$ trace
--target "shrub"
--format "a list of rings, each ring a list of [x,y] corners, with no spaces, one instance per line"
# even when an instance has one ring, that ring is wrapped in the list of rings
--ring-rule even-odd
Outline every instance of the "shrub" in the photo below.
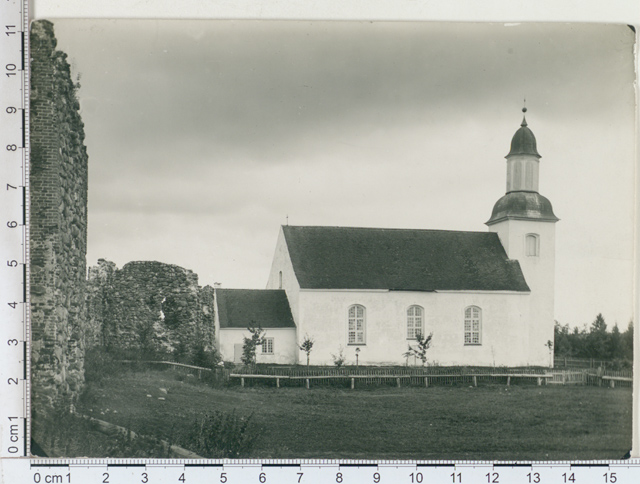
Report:
[[[189,448],[194,452],[206,458],[236,458],[249,456],[262,432],[263,431],[253,424],[253,413],[248,417],[238,416],[234,411],[228,414],[219,411],[215,411],[200,418],[195,422],[188,433],[183,436],[183,445]]]
[[[344,348],[340,345],[338,351],[337,355],[333,354],[331,355],[335,366],[339,368],[343,366],[346,360],[346,358],[344,354]]]

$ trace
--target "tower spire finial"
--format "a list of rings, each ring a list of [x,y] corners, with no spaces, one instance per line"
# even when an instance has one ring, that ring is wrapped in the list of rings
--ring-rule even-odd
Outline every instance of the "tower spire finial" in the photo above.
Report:
[[[523,105],[522,112],[525,113],[527,112],[526,103],[526,98],[525,96],[523,103]],[[527,125],[526,118],[523,113],[523,120],[521,124],[522,127],[526,127]]]

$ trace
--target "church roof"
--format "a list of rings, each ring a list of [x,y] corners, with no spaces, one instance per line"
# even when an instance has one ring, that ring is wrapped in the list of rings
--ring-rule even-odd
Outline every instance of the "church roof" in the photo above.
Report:
[[[526,119],[524,117],[520,127],[513,136],[511,143],[511,148],[509,154],[505,157],[508,158],[514,155],[532,155],[538,158],[541,157],[537,151],[537,146],[536,139],[532,131],[527,125]]]
[[[285,239],[296,276],[301,288],[314,289],[382,289],[408,291],[467,290],[510,291],[529,291],[518,261],[509,260],[496,233],[428,230],[299,226],[283,226]]]
[[[554,214],[551,202],[545,197],[536,192],[516,191],[508,193],[499,199],[494,206],[490,220],[486,222],[488,226],[506,219],[537,220],[548,222],[556,222],[559,220]]]
[[[216,288],[215,293],[219,318],[221,328],[235,328],[260,327],[264,329],[273,328],[294,328],[295,326],[288,300],[284,290],[259,290],[237,289],[224,289]]]

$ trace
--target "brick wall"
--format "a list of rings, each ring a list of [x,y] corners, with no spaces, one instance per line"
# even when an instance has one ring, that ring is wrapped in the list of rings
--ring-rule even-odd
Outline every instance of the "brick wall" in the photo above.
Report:
[[[84,142],[84,131],[66,54],[56,50],[56,41],[52,23],[45,21],[35,21],[31,27],[31,90],[30,123],[31,149],[30,172],[31,315],[32,335],[32,400],[34,412],[46,413],[59,400],[72,404],[80,391],[83,381],[85,301],[85,277],[86,269],[88,158]]]

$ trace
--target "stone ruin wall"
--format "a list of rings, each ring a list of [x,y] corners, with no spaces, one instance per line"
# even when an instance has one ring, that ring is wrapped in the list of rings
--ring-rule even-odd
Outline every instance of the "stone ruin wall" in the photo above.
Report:
[[[56,50],[56,41],[52,24],[47,21],[32,22],[30,43],[31,53],[30,147],[30,247],[31,269],[30,273],[32,386],[32,406],[34,413],[45,412],[61,399],[73,404],[83,384],[83,323],[86,317],[85,294],[87,219],[88,158],[84,142],[84,126],[79,114],[79,106],[65,53]]]
[[[100,258],[98,265],[89,269],[88,292],[87,344],[91,346],[103,346],[108,349],[138,354],[170,354],[185,361],[193,361],[197,349],[212,351],[214,347],[214,320],[213,289],[209,286],[202,288],[198,286],[198,276],[191,271],[178,266],[152,261],[140,261],[127,263],[119,270],[113,263]]]
[[[53,24],[47,21],[36,21],[31,24],[30,176],[30,291],[32,416],[45,415],[59,402],[71,408],[84,384],[85,348],[97,345],[119,349],[182,352],[191,357],[198,346],[207,351],[213,350],[213,288],[199,288],[197,275],[179,267],[157,262],[132,262],[118,270],[114,263],[102,260],[86,274],[88,157],[84,142],[84,128],[66,54],[57,50]]]

